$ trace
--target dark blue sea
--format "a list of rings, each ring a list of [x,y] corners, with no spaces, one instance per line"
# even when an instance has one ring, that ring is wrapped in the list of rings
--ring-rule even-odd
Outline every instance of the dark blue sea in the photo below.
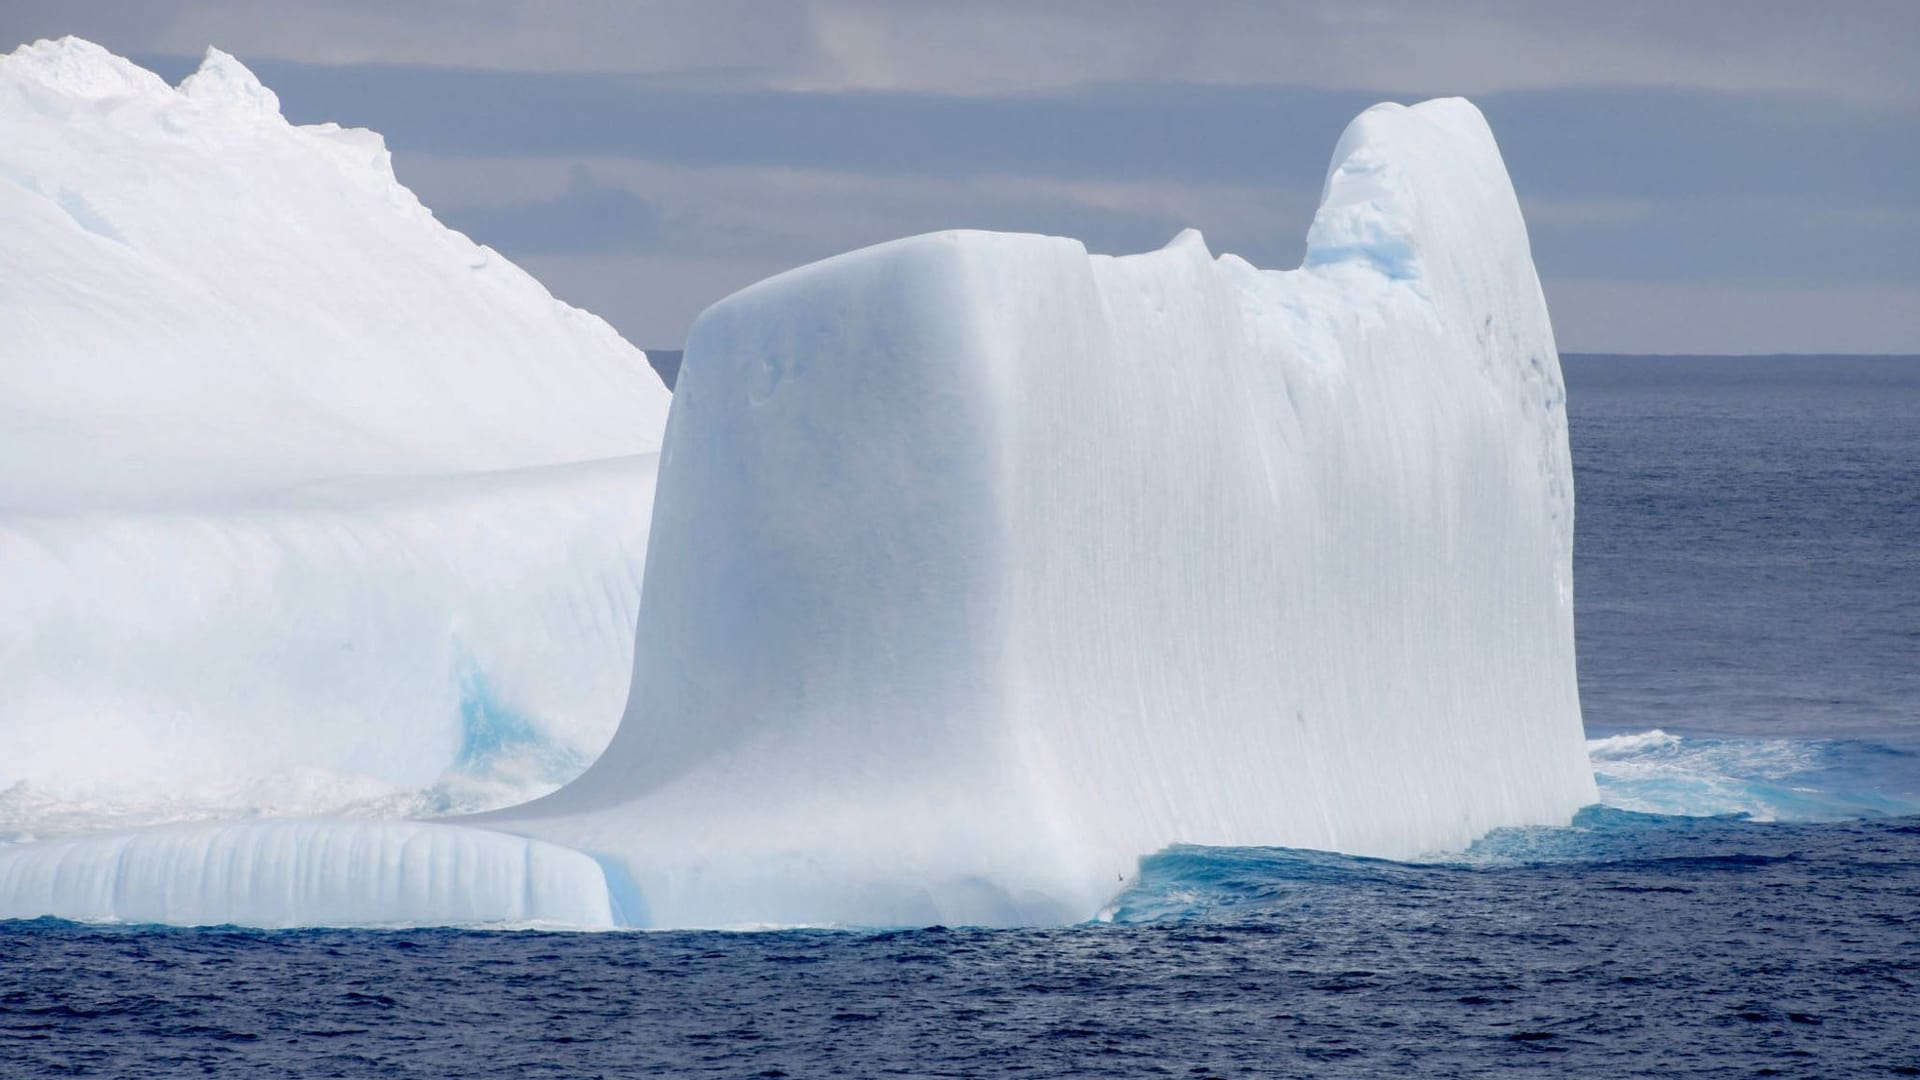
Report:
[[[1578,506],[1576,574],[1582,697],[1603,802],[1565,829],[1504,830],[1463,853],[1403,864],[1291,850],[1177,848],[1151,856],[1107,922],[1039,932],[930,927],[906,932],[542,933],[181,930],[36,922],[0,924],[0,1076],[489,1077],[764,1076],[1920,1076],[1920,360],[1844,358],[1567,358]]]

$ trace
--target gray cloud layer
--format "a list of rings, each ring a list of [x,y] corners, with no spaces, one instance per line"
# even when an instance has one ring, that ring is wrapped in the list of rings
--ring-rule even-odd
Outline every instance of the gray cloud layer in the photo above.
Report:
[[[1908,71],[1920,39],[1920,4],[1892,3],[1426,3],[1355,0],[1337,4],[534,3],[530,0],[292,5],[190,0],[90,4],[0,0],[0,42],[69,30],[95,37],[177,79],[208,41],[240,53],[280,94],[292,118],[366,125],[387,134],[402,175],[443,218],[529,264],[563,294],[598,309],[643,344],[673,344],[703,303],[770,271],[896,234],[957,225],[1078,234],[1097,250],[1139,250],[1197,223],[1215,245],[1272,266],[1293,264],[1332,143],[1348,119],[1376,99],[1471,92],[1491,119],[1528,212],[1537,256],[1567,347],[1630,350],[1828,348],[1920,352],[1920,305],[1884,302],[1920,284],[1920,85]]]
[[[267,0],[6,0],[1,12],[13,36],[79,33],[127,51],[194,53],[210,42],[250,58],[521,71],[619,72],[684,84],[753,88],[917,90],[959,94],[1022,93],[1097,83],[1154,80],[1231,85],[1289,85],[1427,95],[1568,86],[1672,86],[1734,91],[1798,90],[1858,100],[1920,102],[1911,71],[1920,7],[1902,0],[1686,0],[1256,0],[1174,3],[1145,0],[797,0],[785,4],[757,0],[333,0],[325,4]]]

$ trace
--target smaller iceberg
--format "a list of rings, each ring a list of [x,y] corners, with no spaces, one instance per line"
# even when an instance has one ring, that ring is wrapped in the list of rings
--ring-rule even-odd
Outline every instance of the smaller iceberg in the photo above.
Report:
[[[642,354],[597,317],[562,303],[508,260],[441,224],[396,178],[379,134],[287,122],[271,93],[237,60],[215,49],[178,88],[92,43],[72,38],[28,44],[0,58],[0,840],[104,824],[250,814],[501,806],[551,789],[578,773],[610,739],[626,695],[655,468],[669,397]],[[519,742],[500,748],[503,724]]]

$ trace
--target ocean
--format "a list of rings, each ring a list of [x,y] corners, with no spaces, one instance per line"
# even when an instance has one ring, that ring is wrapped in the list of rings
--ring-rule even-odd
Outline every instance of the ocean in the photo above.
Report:
[[[1665,358],[1565,357],[1577,492],[1576,595],[1582,704],[1602,800],[1567,828],[1501,830],[1463,852],[1400,863],[1283,849],[1176,848],[1144,858],[1138,881],[1089,924],[1058,929],[559,934],[539,932],[190,930],[35,922],[0,923],[0,1077],[1265,1076],[1560,1074],[1583,1076],[1920,1076],[1920,359],[1836,357]]]

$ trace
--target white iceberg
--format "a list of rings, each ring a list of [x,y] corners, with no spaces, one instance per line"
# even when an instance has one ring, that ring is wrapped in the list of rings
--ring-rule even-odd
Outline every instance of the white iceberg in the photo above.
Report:
[[[960,232],[917,237],[845,255],[758,284],[708,309],[692,330],[667,432],[627,714],[611,746],[583,777],[543,801],[488,816],[488,825],[578,847],[622,868],[650,925],[1053,921],[1091,916],[1146,854],[1171,843],[1280,845],[1395,857],[1458,848],[1494,827],[1563,823],[1596,797],[1576,692],[1572,600],[1573,489],[1558,359],[1516,198],[1483,117],[1458,99],[1370,109],[1341,138],[1301,270],[1264,273],[1186,233],[1160,252],[1120,258],[1091,256],[1072,239]]]
[[[97,46],[72,38],[20,46],[0,64],[0,837],[235,812],[500,805],[551,788],[585,766],[610,738],[625,696],[653,476],[669,396],[643,357],[599,318],[565,305],[501,256],[442,226],[395,178],[378,134],[287,123],[272,93],[217,49],[177,88]]]

